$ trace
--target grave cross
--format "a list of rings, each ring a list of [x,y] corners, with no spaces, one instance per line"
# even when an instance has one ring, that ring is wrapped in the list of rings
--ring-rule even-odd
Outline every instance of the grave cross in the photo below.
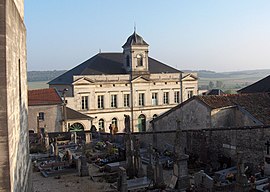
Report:
[[[269,151],[270,143],[268,140],[265,144],[267,147],[267,155],[269,155]]]

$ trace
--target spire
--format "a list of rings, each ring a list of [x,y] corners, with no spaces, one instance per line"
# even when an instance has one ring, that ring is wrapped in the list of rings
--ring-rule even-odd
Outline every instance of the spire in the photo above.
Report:
[[[134,22],[134,34],[136,34],[136,22]]]

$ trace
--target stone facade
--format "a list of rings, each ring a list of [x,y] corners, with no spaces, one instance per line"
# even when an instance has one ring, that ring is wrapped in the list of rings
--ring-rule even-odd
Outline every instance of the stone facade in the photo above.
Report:
[[[124,131],[124,115],[129,115],[131,118],[131,123],[132,131],[147,131],[150,127],[150,121],[155,117],[161,114],[187,99],[197,94],[198,86],[197,74],[183,73],[153,59],[148,56],[148,46],[141,37],[134,33],[127,41],[123,47],[123,53],[101,53],[89,59],[89,67],[85,68],[82,75],[78,75],[78,70],[86,65],[88,61],[80,65],[63,75],[50,82],[50,87],[54,87],[58,90],[69,89],[66,93],[67,106],[80,112],[93,117],[93,125],[109,133],[109,127],[111,123],[120,132]],[[122,65],[117,73],[120,74],[115,74],[109,72],[100,74],[94,74],[99,70],[101,71],[105,69],[91,69],[92,66],[98,65],[105,68],[111,65],[105,66],[109,59],[112,64],[117,63],[118,66]],[[70,77],[66,78],[67,74],[72,74],[74,69],[74,74]],[[121,61],[115,59],[116,57],[120,58],[121,55]],[[152,69],[149,63],[152,62]],[[105,56],[107,60],[102,60]],[[63,79],[67,79],[65,82]]]
[[[0,81],[0,162],[0,191],[15,191],[22,192],[31,191],[31,181],[30,177],[31,168],[28,152],[29,154],[27,121],[27,99],[26,54],[26,29],[24,23],[24,7],[23,9],[24,2],[21,0],[0,0]]]
[[[36,132],[38,131],[37,128],[39,125],[39,128],[45,128],[43,129],[47,132],[59,132],[63,131],[63,127],[62,124],[63,120],[62,109],[62,105],[60,104],[56,105],[47,105],[33,106],[29,106],[28,121],[29,123],[28,128],[29,126],[29,130],[33,130]],[[44,114],[44,118],[38,120],[37,118],[40,112]]]
[[[221,106],[217,108],[213,108],[202,102],[199,97],[194,97],[175,107],[153,120],[157,131],[172,130],[177,130],[177,125],[176,121],[178,120],[180,121],[180,125],[182,129],[201,129],[221,127],[237,127],[246,126],[261,125],[263,124],[254,117],[247,111],[240,106],[234,104],[230,106]],[[200,96],[203,97],[210,97],[208,96]]]

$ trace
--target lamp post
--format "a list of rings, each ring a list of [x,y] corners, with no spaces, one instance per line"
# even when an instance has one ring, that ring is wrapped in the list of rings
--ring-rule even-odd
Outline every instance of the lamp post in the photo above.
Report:
[[[66,88],[62,90],[63,102],[64,102],[63,105],[63,109],[64,123],[64,128],[65,130],[63,131],[67,132],[67,119],[66,104],[66,92],[69,90]]]

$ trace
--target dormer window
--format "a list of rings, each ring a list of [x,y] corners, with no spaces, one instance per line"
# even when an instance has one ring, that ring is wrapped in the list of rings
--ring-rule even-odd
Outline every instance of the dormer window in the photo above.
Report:
[[[143,56],[139,54],[136,56],[137,60],[137,66],[143,66]]]
[[[126,66],[129,67],[130,67],[130,59],[128,54],[126,57]]]

